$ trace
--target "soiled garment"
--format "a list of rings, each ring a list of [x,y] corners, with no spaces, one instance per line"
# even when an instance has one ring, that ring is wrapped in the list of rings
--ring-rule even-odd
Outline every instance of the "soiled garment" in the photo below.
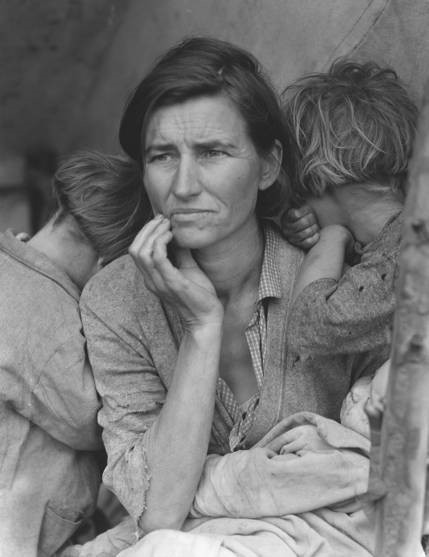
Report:
[[[301,412],[282,420],[252,449],[222,456],[212,455],[208,457],[191,512],[192,517],[229,517],[256,518],[300,513],[339,504],[344,508],[346,500],[349,509],[360,505],[355,498],[364,493],[367,488],[370,443],[368,439],[333,420],[308,412]],[[324,451],[309,449],[301,452],[299,456],[283,453],[284,434],[302,425],[311,425],[330,449]]]
[[[194,517],[187,520],[183,532],[160,530],[147,535],[136,545],[120,553],[120,557],[160,557],[165,555],[179,557],[223,556],[252,557],[371,557],[374,541],[372,508],[363,509],[359,498],[367,489],[369,441],[364,437],[332,420],[311,413],[303,412],[285,419],[274,427],[254,448],[221,457],[213,455],[209,458],[197,492],[192,513]],[[329,448],[323,451],[304,450],[299,456],[282,453],[283,435],[301,424],[313,426]]]
[[[83,518],[91,514],[95,506],[100,476],[96,453],[101,447],[101,436],[96,420],[99,403],[91,371],[86,356],[78,305],[79,291],[66,275],[52,264],[46,257],[7,233],[0,236],[0,550],[0,557],[49,557],[72,536]]]
[[[162,408],[174,371],[183,328],[179,317],[172,307],[164,304],[145,287],[143,278],[130,257],[125,255],[101,270],[87,285],[81,297],[81,310],[89,354],[98,390],[102,398],[102,407],[99,416],[108,457],[104,480],[134,519],[139,521],[145,509],[151,474],[147,454],[151,447],[153,426]],[[378,328],[385,329],[386,323],[374,322],[373,338],[377,340],[374,346],[371,342],[371,334],[360,352],[329,355],[306,355],[288,348],[287,329],[290,299],[296,275],[303,257],[302,253],[282,239],[275,229],[265,236],[265,251],[269,242],[273,243],[273,256],[280,280],[280,297],[267,299],[266,308],[266,351],[263,360],[263,379],[259,400],[251,427],[240,444],[245,448],[252,447],[280,420],[304,409],[334,419],[338,419],[342,401],[356,379],[363,375],[373,373],[387,358],[389,347],[387,343],[379,343]],[[217,399],[208,454],[225,454],[230,452],[230,434],[232,425]]]
[[[137,526],[131,517],[126,517],[118,525],[100,534],[92,540],[84,544],[75,545],[67,547],[59,551],[54,557],[115,557],[123,550],[131,546],[137,542],[139,538]]]
[[[297,298],[291,308],[288,340],[290,347],[302,354],[321,354],[354,353],[366,350],[368,346],[381,348],[390,342],[392,320],[395,307],[395,283],[398,273],[398,261],[401,237],[402,217],[400,213],[386,224],[379,237],[362,249],[360,261],[355,265],[348,268],[339,280],[327,278],[315,281],[306,286]]]

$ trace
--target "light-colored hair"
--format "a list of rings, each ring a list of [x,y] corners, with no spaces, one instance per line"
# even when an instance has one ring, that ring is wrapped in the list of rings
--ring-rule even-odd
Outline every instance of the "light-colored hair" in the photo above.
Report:
[[[362,64],[345,60],[337,60],[327,73],[311,74],[300,79],[285,89],[283,93],[283,104],[286,123],[293,142],[291,150],[288,154],[288,169],[292,168],[293,176],[290,197],[293,203],[299,203],[312,196],[320,196],[330,187],[336,187],[349,183],[376,183],[395,188],[401,187],[405,177],[414,138],[418,111],[393,69],[383,68],[372,62]]]
[[[80,151],[65,159],[56,172],[53,182],[54,194],[58,203],[59,210],[54,223],[59,223],[68,215],[73,217],[83,235],[106,264],[124,254],[137,233],[151,216],[151,209],[143,187],[141,171],[137,163],[126,157],[109,155],[94,151]]]

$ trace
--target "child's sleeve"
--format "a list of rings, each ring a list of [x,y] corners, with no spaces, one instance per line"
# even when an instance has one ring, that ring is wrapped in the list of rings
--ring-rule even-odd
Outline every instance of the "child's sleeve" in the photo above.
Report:
[[[380,237],[365,248],[359,263],[347,269],[339,281],[329,278],[317,280],[306,286],[293,303],[289,318],[289,345],[293,350],[324,354],[350,354],[364,352],[386,346],[390,341],[395,303],[394,285],[397,274],[397,263],[399,252],[401,220],[397,219],[386,227]]]

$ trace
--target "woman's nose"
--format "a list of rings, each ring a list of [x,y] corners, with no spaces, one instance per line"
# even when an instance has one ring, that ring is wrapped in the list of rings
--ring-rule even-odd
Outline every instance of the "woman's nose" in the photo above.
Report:
[[[186,198],[198,195],[201,191],[201,186],[196,162],[190,157],[184,157],[180,159],[173,179],[172,190],[175,196],[179,198]]]

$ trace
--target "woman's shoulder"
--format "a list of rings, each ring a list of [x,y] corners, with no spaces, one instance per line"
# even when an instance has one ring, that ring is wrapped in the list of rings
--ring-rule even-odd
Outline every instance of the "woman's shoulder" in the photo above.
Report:
[[[149,306],[159,306],[159,301],[156,296],[149,291],[146,286],[142,275],[136,266],[132,258],[127,254],[115,260],[107,265],[95,274],[88,282],[83,290],[80,301],[81,307],[89,308],[95,313],[109,313],[119,311],[122,313],[133,313],[136,308],[140,310]]]
[[[265,245],[265,251],[272,254],[276,258],[277,264],[280,268],[280,271],[286,267],[291,271],[291,267],[297,269],[300,265],[305,254],[301,249],[296,247],[291,244],[283,237],[279,228],[274,222],[266,221],[264,223]]]

